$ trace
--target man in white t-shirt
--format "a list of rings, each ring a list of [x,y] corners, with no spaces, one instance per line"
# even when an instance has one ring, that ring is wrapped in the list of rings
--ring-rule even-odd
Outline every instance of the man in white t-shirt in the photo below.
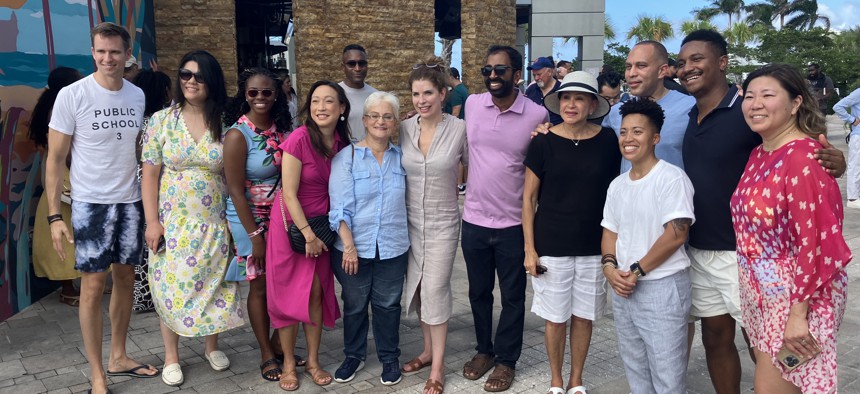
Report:
[[[368,63],[366,50],[361,46],[357,44],[351,44],[344,47],[342,58],[342,67],[346,78],[338,84],[344,89],[350,105],[349,119],[348,119],[352,140],[357,141],[363,139],[366,133],[362,121],[365,100],[372,94],[378,90],[365,83],[368,70]]]
[[[632,163],[632,168],[615,179],[609,186],[604,210],[602,248],[602,270],[613,289],[613,305],[619,350],[632,393],[686,393],[688,318],[691,306],[690,261],[683,247],[693,220],[693,186],[682,169],[656,157],[654,148],[660,140],[660,132],[664,119],[663,109],[652,100],[629,100],[620,107],[622,118],[619,141],[622,155]]]
[[[139,185],[136,180],[136,139],[142,123],[145,100],[141,90],[123,79],[124,65],[131,54],[129,33],[122,27],[111,23],[102,23],[91,30],[92,54],[97,68],[96,72],[61,90],[56,101],[49,126],[49,147],[46,172],[46,191],[48,196],[50,229],[54,248],[65,261],[64,242],[75,242],[75,268],[82,273],[80,296],[80,324],[87,357],[91,370],[92,393],[107,393],[106,376],[152,377],[159,373],[152,365],[143,365],[129,358],[125,346],[132,305],[135,266],[143,261],[143,212]],[[113,271],[113,289],[110,303],[111,339],[109,360],[106,371],[102,365],[102,299],[109,268]],[[73,239],[60,213],[60,198],[65,162],[71,150],[72,219]]]

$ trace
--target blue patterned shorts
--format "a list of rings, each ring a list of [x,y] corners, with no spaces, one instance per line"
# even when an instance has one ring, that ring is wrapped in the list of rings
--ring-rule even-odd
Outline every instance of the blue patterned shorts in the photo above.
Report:
[[[112,263],[135,265],[140,265],[143,261],[144,215],[142,202],[115,204],[97,204],[72,201],[72,223],[75,239],[75,254],[76,262],[75,269],[82,272],[93,273],[106,271]]]

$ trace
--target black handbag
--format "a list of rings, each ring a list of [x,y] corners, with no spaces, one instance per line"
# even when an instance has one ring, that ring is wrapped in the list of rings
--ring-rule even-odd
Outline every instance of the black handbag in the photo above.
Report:
[[[319,239],[330,249],[335,241],[335,232],[330,229],[328,215],[321,215],[308,219],[308,225],[315,235]],[[278,199],[282,209],[282,217],[292,250],[301,254],[306,254],[306,239],[298,227],[294,223],[287,226],[287,222],[285,216],[285,208],[282,197]]]

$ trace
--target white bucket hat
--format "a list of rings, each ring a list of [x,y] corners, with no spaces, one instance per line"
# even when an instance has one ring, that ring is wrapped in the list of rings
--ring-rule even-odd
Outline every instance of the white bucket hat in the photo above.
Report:
[[[594,95],[598,103],[598,109],[589,115],[587,119],[593,119],[605,116],[610,111],[610,105],[608,101],[599,95],[597,86],[598,86],[597,78],[588,72],[580,71],[574,71],[566,75],[563,79],[559,89],[544,98],[544,104],[547,109],[552,112],[560,115],[560,110],[559,95],[563,92],[571,91],[588,93]]]

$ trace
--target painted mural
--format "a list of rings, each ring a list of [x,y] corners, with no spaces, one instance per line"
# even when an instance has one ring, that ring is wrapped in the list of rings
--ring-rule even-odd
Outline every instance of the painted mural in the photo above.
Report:
[[[30,113],[46,84],[49,72],[59,66],[76,68],[86,75],[94,70],[89,33],[92,26],[105,20],[124,25],[132,36],[134,55],[143,66],[155,57],[155,38],[152,0],[0,0],[0,179],[0,299],[0,321],[4,320],[57,288],[55,283],[33,276],[30,241],[36,205],[43,191],[41,181],[40,154],[28,137]]]

